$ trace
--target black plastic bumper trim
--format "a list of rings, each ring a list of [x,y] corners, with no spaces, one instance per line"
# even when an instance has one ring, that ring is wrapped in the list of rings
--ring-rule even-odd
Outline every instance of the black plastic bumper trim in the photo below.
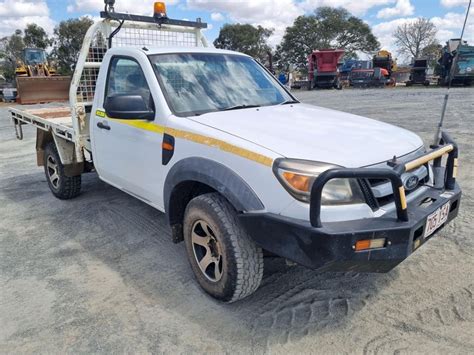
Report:
[[[326,222],[322,228],[314,228],[309,222],[267,213],[248,213],[239,215],[239,219],[255,242],[263,248],[275,254],[310,268],[321,270],[340,271],[375,272],[388,272],[405,259],[416,249],[434,235],[445,225],[457,216],[461,197],[461,189],[456,185],[449,193],[431,188],[408,204],[410,221],[402,223],[398,221],[395,213],[390,213],[381,217],[339,222]],[[449,201],[452,209],[449,213],[447,222],[438,230],[427,238],[423,237],[427,216]],[[354,251],[353,247],[357,240],[385,238],[387,243],[384,248],[361,252]],[[433,202],[427,206],[422,202],[429,198]]]

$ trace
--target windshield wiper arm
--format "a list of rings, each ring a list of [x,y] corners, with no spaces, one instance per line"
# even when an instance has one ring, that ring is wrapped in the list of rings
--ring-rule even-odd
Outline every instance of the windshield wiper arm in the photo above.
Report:
[[[239,109],[252,108],[261,107],[261,105],[252,104],[248,105],[244,105],[246,104],[242,105],[237,105],[226,108],[221,109],[221,111],[237,110]]]
[[[299,101],[291,99],[285,101],[281,103],[279,104],[281,105],[292,104],[299,103]]]

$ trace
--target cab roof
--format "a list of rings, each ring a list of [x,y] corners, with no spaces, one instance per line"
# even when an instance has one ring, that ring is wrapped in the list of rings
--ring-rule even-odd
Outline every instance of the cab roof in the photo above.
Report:
[[[146,54],[149,55],[161,54],[174,53],[207,53],[226,54],[239,55],[244,56],[248,56],[242,53],[228,50],[218,49],[210,47],[184,47],[145,47],[140,49]]]

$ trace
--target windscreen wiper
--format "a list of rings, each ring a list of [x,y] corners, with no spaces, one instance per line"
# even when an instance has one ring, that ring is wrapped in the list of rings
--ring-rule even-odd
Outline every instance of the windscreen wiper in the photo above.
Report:
[[[221,109],[221,111],[237,110],[239,109],[252,108],[261,107],[261,105],[255,105],[249,104],[251,105],[247,105],[243,104],[245,105],[239,105],[233,106],[226,108]]]
[[[285,101],[281,103],[279,104],[281,105],[292,104],[299,103],[299,101],[291,99]]]

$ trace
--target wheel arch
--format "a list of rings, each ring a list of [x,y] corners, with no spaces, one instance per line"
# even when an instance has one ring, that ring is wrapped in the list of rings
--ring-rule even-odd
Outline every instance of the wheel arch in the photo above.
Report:
[[[76,156],[74,143],[67,140],[56,135],[50,130],[46,131],[38,128],[37,131],[36,144],[37,166],[44,166],[44,154],[46,145],[50,143],[54,143],[58,152],[61,162],[64,167],[66,176],[76,176],[80,174],[84,171],[84,162],[78,162]]]
[[[177,243],[183,240],[183,226],[182,226],[185,210],[187,205],[194,197],[211,192],[217,192],[227,199],[232,206],[239,212],[245,212],[263,210],[264,206],[256,194],[246,182],[237,174],[229,168],[218,162],[204,158],[195,157],[184,159],[175,164],[168,173],[164,185],[164,201],[165,209],[172,231],[172,235],[173,241]]]

